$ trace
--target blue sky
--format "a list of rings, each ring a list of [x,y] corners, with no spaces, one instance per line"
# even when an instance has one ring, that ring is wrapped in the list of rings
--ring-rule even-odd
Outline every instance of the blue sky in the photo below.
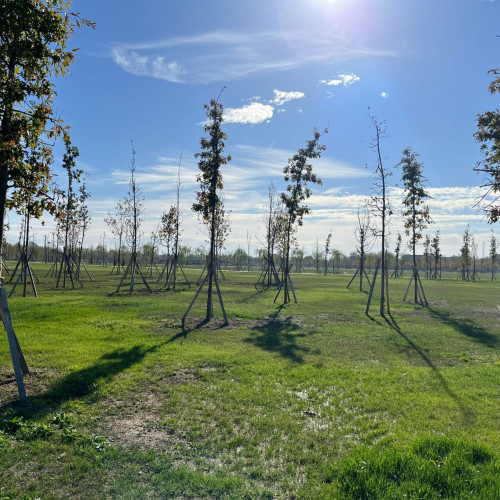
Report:
[[[469,223],[482,253],[482,242],[489,240],[491,228],[473,206],[477,201],[481,180],[472,169],[481,156],[473,137],[477,114],[498,107],[498,97],[488,94],[489,69],[499,67],[500,36],[500,1],[462,0],[200,0],[147,0],[140,2],[74,0],[73,9],[96,22],[96,29],[76,32],[71,44],[80,48],[70,75],[55,82],[58,90],[56,109],[71,128],[73,143],[80,148],[80,167],[87,170],[93,219],[88,242],[96,244],[105,234],[108,247],[114,245],[103,218],[127,192],[130,140],[134,141],[139,184],[145,196],[144,242],[148,240],[162,213],[173,203],[178,159],[182,153],[182,205],[184,209],[184,243],[194,247],[204,243],[205,232],[189,209],[195,198],[197,164],[193,155],[198,151],[205,117],[203,107],[226,86],[220,99],[225,109],[226,152],[234,159],[223,169],[226,207],[231,211],[232,229],[227,248],[246,247],[247,230],[254,252],[265,234],[259,218],[271,180],[280,192],[284,187],[281,171],[288,158],[312,136],[313,127],[330,129],[323,142],[328,148],[315,167],[323,182],[308,202],[313,211],[299,232],[299,245],[310,252],[319,237],[321,247],[331,230],[333,246],[346,252],[354,250],[354,228],[358,206],[372,194],[374,155],[369,146],[374,132],[369,126],[368,106],[377,119],[386,121],[387,133],[381,145],[386,168],[398,164],[403,149],[409,146],[419,153],[432,199],[429,203],[434,221],[427,232],[442,231],[443,251],[449,255],[458,253],[464,228]],[[391,222],[391,249],[401,228],[399,170],[391,178],[391,201],[396,213]],[[34,229],[38,240],[53,229],[52,222]],[[9,238],[18,236],[14,226]]]

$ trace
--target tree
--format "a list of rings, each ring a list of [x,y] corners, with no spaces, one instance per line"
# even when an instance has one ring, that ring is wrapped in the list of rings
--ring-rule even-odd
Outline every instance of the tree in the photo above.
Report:
[[[328,263],[330,251],[330,246],[332,235],[332,233],[329,233],[326,240],[325,244],[324,259],[324,274],[327,275],[328,273]]]
[[[0,5],[0,216],[0,245],[4,239],[4,220],[6,208],[18,207],[25,190],[30,190],[36,185],[35,197],[45,201],[41,207],[55,213],[56,204],[47,197],[52,176],[52,141],[63,133],[62,121],[55,116],[52,107],[56,91],[51,79],[58,76],[64,76],[74,59],[76,49],[68,50],[67,44],[76,27],[92,26],[91,22],[70,11],[70,2],[66,0],[4,0]],[[21,372],[24,359],[10,321],[6,297],[3,301],[4,316],[20,398],[25,399],[24,385]],[[25,184],[28,176],[37,178],[38,182]],[[36,162],[30,162],[30,153],[36,151]],[[5,291],[2,284],[0,291],[4,297]],[[8,197],[8,189],[12,190]]]
[[[302,226],[303,222],[303,217],[310,212],[309,207],[303,203],[312,195],[307,183],[321,184],[321,181],[313,171],[313,167],[309,160],[320,158],[321,154],[327,147],[319,144],[319,140],[322,134],[315,128],[313,134],[313,139],[307,141],[305,148],[300,148],[296,154],[288,160],[287,164],[283,170],[285,182],[289,183],[285,191],[281,195],[285,213],[285,231],[284,246],[283,279],[275,299],[275,302],[281,290],[283,289],[283,304],[290,302],[289,290],[289,286],[293,286],[290,281],[289,273],[290,271],[290,255],[293,230],[296,225]],[[324,133],[328,133],[325,128]]]
[[[464,281],[470,281],[471,277],[470,271],[471,249],[472,237],[469,230],[469,224],[464,231],[463,240],[463,244],[460,250],[460,261],[462,268],[460,273],[459,278]]]
[[[181,171],[182,153],[178,161],[176,192],[176,204],[171,206],[168,211],[163,213],[160,228],[160,238],[167,247],[167,257],[165,265],[158,279],[158,281],[166,274],[165,286],[167,290],[175,289],[177,280],[177,271],[180,269],[188,286],[190,287],[190,283],[185,274],[181,264],[179,255],[180,251],[181,219],[180,199],[181,181]],[[172,255],[169,253],[172,248]]]
[[[432,239],[431,245],[432,251],[432,255],[434,259],[434,273],[432,274],[432,278],[437,280],[439,275],[439,279],[441,276],[440,270],[438,273],[438,268],[441,260],[440,239],[440,234],[439,229],[435,235]]]
[[[366,254],[372,249],[374,242],[374,232],[370,222],[370,212],[365,208],[362,210],[358,209],[357,216],[357,224],[355,230],[355,238],[357,243],[356,250],[359,256],[359,265],[353,277],[347,286],[348,289],[358,274],[359,276],[359,290],[363,292],[363,277],[366,277],[370,286],[371,286],[365,267]]]
[[[223,117],[223,106],[218,100],[212,99],[209,105],[204,106],[208,120],[205,125],[204,130],[208,137],[202,137],[200,142],[202,151],[194,156],[199,159],[198,166],[200,172],[196,178],[201,190],[197,193],[197,199],[191,209],[197,213],[203,222],[209,229],[209,237],[210,247],[207,265],[207,273],[205,278],[182,319],[183,326],[188,313],[205,283],[208,283],[207,294],[207,301],[205,322],[209,322],[213,317],[213,285],[215,285],[223,313],[225,323],[228,323],[218,283],[216,258],[217,254],[217,247],[222,244],[227,230],[225,212],[219,193],[223,188],[223,179],[221,171],[221,167],[231,160],[231,156],[224,156],[223,151],[227,137],[221,128]]]
[[[398,278],[403,275],[400,269],[400,257],[402,238],[400,233],[398,232],[397,240],[396,246],[394,251],[395,253],[395,267],[391,277]]]
[[[276,267],[274,257],[275,251],[281,238],[283,230],[283,205],[280,197],[278,197],[273,183],[271,182],[268,188],[268,202],[263,211],[263,223],[265,227],[266,235],[266,250],[263,256],[264,262],[263,268],[255,287],[260,285],[268,288],[274,285],[279,286],[281,282]]]
[[[142,215],[144,211],[143,205],[144,197],[141,190],[136,181],[136,165],[135,158],[136,152],[131,141],[131,153],[129,189],[127,196],[123,200],[125,239],[129,245],[130,253],[130,259],[116,291],[118,292],[130,274],[129,293],[133,293],[135,284],[135,277],[137,272],[141,277],[143,283],[149,292],[152,292],[140,268],[138,260],[138,249],[140,245],[142,219]]]
[[[166,285],[168,284],[173,261],[171,253],[173,249],[175,254],[175,240],[177,227],[178,213],[177,206],[171,205],[168,211],[162,213],[159,231],[160,242],[167,248],[167,256],[165,265],[161,275],[158,279],[162,278],[162,274],[166,274]]]
[[[490,250],[489,257],[490,255],[491,275],[491,279],[493,282],[496,278],[495,276],[496,266],[496,261],[498,254],[497,255],[498,244],[495,236],[493,230],[491,233],[490,246]]]
[[[426,233],[423,244],[424,248],[424,254],[425,274],[425,279],[430,279],[431,267],[431,240],[430,236]]]
[[[495,223],[500,217],[500,206],[499,202],[500,184],[500,110],[496,109],[478,115],[477,120],[478,131],[474,134],[475,140],[481,144],[480,149],[483,155],[483,160],[477,163],[474,169],[477,172],[483,174],[484,183],[480,188],[487,188],[481,200],[486,203],[481,207],[486,213],[489,223]],[[489,90],[491,94],[500,93],[500,69],[494,69],[489,72],[496,76],[489,86]],[[485,201],[490,194],[494,196],[493,201]]]
[[[119,201],[116,205],[115,210],[115,216],[113,216],[108,212],[108,216],[104,219],[106,223],[110,228],[112,233],[118,240],[118,246],[117,251],[115,255],[115,264],[113,269],[117,268],[115,273],[120,274],[123,266],[122,263],[122,254],[123,242],[125,231],[125,207],[123,201]]]
[[[388,229],[389,218],[392,214],[392,210],[387,195],[387,187],[388,177],[393,174],[385,167],[382,160],[381,145],[381,139],[385,137],[386,126],[384,122],[380,122],[372,115],[368,113],[370,124],[373,129],[375,134],[369,147],[376,153],[376,160],[375,175],[378,177],[373,186],[377,193],[367,202],[367,206],[371,212],[379,219],[380,225],[378,229],[374,229],[374,235],[381,238],[381,284],[380,307],[379,311],[381,316],[385,316],[385,309],[390,315],[387,272],[386,261],[386,240]],[[368,314],[372,295],[376,280],[376,272],[373,279],[366,310],[366,314]]]
[[[402,167],[402,180],[404,185],[403,202],[403,209],[402,214],[405,219],[405,229],[406,235],[410,237],[409,246],[412,251],[413,265],[413,273],[408,287],[407,294],[413,281],[414,287],[414,303],[426,303],[425,296],[418,272],[416,257],[416,246],[423,236],[422,232],[432,221],[430,217],[429,208],[424,201],[430,197],[425,188],[424,183],[426,179],[423,174],[423,164],[417,161],[418,154],[413,152],[411,148],[406,148],[403,152],[402,158],[398,165]],[[418,295],[422,295],[421,300]]]
[[[87,191],[85,178],[83,179],[79,189],[80,194],[79,196],[77,217],[79,224],[79,245],[77,269],[77,278],[79,279],[82,264],[92,282],[92,278],[85,265],[82,258],[84,245],[84,239],[88,228],[91,222],[91,215],[87,204],[87,200],[91,194]]]
[[[64,200],[62,207],[63,211],[59,218],[62,231],[64,235],[63,252],[62,258],[56,286],[58,287],[62,276],[63,277],[62,286],[66,288],[66,281],[68,276],[74,289],[74,262],[73,258],[74,244],[74,239],[70,237],[78,223],[78,197],[75,191],[74,183],[80,181],[83,170],[76,168],[76,159],[79,155],[78,147],[72,146],[69,137],[65,137],[65,143],[66,151],[63,157],[63,167],[66,171],[68,180],[68,184],[66,192],[61,194]],[[78,283],[82,284],[78,277]]]

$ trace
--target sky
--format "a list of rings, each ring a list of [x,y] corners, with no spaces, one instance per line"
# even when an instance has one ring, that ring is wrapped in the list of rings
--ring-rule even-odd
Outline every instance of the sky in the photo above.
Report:
[[[285,189],[282,171],[288,159],[312,137],[314,128],[329,130],[321,139],[327,150],[312,165],[324,184],[311,186],[313,194],[307,203],[311,209],[298,233],[299,246],[310,253],[317,243],[323,248],[328,234],[332,233],[332,247],[348,253],[355,249],[354,229],[358,210],[374,193],[376,157],[372,148],[374,133],[368,114],[372,114],[387,127],[380,145],[385,168],[394,169],[389,181],[389,195],[394,214],[390,223],[390,248],[394,249],[398,231],[406,241],[401,215],[401,171],[395,167],[408,146],[420,155],[430,199],[431,225],[424,231],[432,235],[439,229],[444,255],[458,255],[467,223],[477,242],[479,255],[488,255],[492,228],[477,209],[483,179],[472,170],[482,154],[474,138],[478,113],[498,108],[498,96],[489,95],[490,69],[500,67],[500,0],[169,0],[146,0],[142,2],[74,0],[72,9],[95,22],[96,28],[76,31],[70,45],[79,49],[70,75],[54,80],[58,93],[55,110],[71,128],[72,143],[80,149],[78,164],[87,174],[92,220],[86,243],[93,246],[103,241],[111,249],[115,243],[104,219],[127,193],[132,140],[136,154],[137,182],[144,196],[143,243],[148,242],[163,213],[174,203],[179,161],[181,166],[182,243],[192,247],[206,245],[206,232],[190,209],[196,195],[197,160],[205,117],[203,106],[219,95],[224,108],[225,152],[233,158],[223,169],[225,206],[230,212],[232,230],[225,245],[229,251],[250,244],[252,254],[264,246],[263,208],[271,181],[279,193]],[[40,242],[54,230],[54,222],[46,218],[44,225],[35,223],[35,239]],[[17,240],[17,221],[12,217],[9,240]],[[63,152],[56,148],[55,170],[59,172]]]

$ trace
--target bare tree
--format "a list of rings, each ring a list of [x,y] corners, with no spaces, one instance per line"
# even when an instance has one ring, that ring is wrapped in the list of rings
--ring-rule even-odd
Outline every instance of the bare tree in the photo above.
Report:
[[[131,144],[131,153],[129,190],[127,195],[123,201],[125,232],[125,240],[127,241],[130,251],[130,257],[129,262],[124,272],[116,292],[125,284],[125,280],[130,276],[129,289],[129,293],[133,293],[135,285],[136,272],[140,275],[143,283],[148,291],[152,292],[140,267],[138,260],[138,249],[140,245],[140,238],[142,237],[141,226],[143,221],[142,216],[144,210],[143,205],[144,197],[141,190],[136,181],[136,166],[135,157],[136,153],[132,141]]]
[[[276,248],[283,228],[283,206],[281,200],[276,194],[276,190],[273,183],[270,183],[268,190],[268,202],[263,211],[263,221],[266,232],[266,251],[264,255],[264,265],[256,285],[257,286],[261,285],[268,288],[274,285],[279,286],[281,282],[277,271],[274,257]]]
[[[370,222],[370,213],[365,206],[362,210],[358,209],[357,218],[357,224],[355,230],[355,238],[357,243],[356,250],[359,255],[359,265],[354,275],[347,286],[348,288],[357,276],[359,275],[359,290],[363,292],[363,280],[365,276],[368,281],[369,285],[372,286],[365,268],[365,264],[366,254],[370,252],[375,242],[374,231]]]
[[[389,298],[386,262],[386,240],[388,232],[389,217],[393,214],[390,205],[387,194],[387,189],[388,177],[393,174],[385,167],[382,160],[381,145],[381,141],[385,136],[386,126],[384,122],[380,122],[372,115],[368,113],[370,124],[374,131],[374,136],[370,145],[371,149],[376,153],[376,160],[375,175],[377,179],[374,183],[373,187],[376,193],[368,200],[367,205],[370,211],[379,221],[379,227],[373,229],[373,234],[381,240],[381,276],[380,315],[384,316],[387,308],[387,314],[390,314]],[[366,314],[368,314],[374,287],[375,286],[377,271],[374,275],[366,310]]]
[[[126,270],[122,264],[122,257],[123,241],[125,233],[125,206],[123,201],[119,201],[116,205],[115,211],[115,216],[112,216],[110,212],[104,220],[110,228],[112,233],[118,240],[117,250],[115,253],[115,261],[112,273],[116,268],[116,274],[120,274],[122,269]]]

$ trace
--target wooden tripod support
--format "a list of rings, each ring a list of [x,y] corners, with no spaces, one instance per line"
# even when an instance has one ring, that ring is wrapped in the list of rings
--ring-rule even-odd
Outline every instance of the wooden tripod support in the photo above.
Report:
[[[229,323],[223,302],[222,297],[220,290],[217,269],[219,268],[217,260],[212,265],[208,264],[208,271],[205,277],[201,283],[197,291],[188,308],[182,318],[182,328],[184,328],[186,319],[190,311],[203,288],[209,279],[212,278],[215,285],[219,301],[223,315],[224,319],[224,325],[228,325]],[[212,315],[214,311],[209,311],[210,315]]]
[[[13,328],[6,293],[4,279],[0,277],[0,291],[1,303],[0,314],[7,334],[10,352],[11,354],[19,396],[21,400],[26,400],[26,395],[23,376],[29,373],[29,371],[23,354]]]
[[[407,296],[411,286],[413,282],[416,289],[416,297],[415,302],[420,304],[428,308],[428,303],[425,294],[424,290],[419,274],[418,269],[414,268],[410,281],[403,299],[403,301],[406,301]]]

